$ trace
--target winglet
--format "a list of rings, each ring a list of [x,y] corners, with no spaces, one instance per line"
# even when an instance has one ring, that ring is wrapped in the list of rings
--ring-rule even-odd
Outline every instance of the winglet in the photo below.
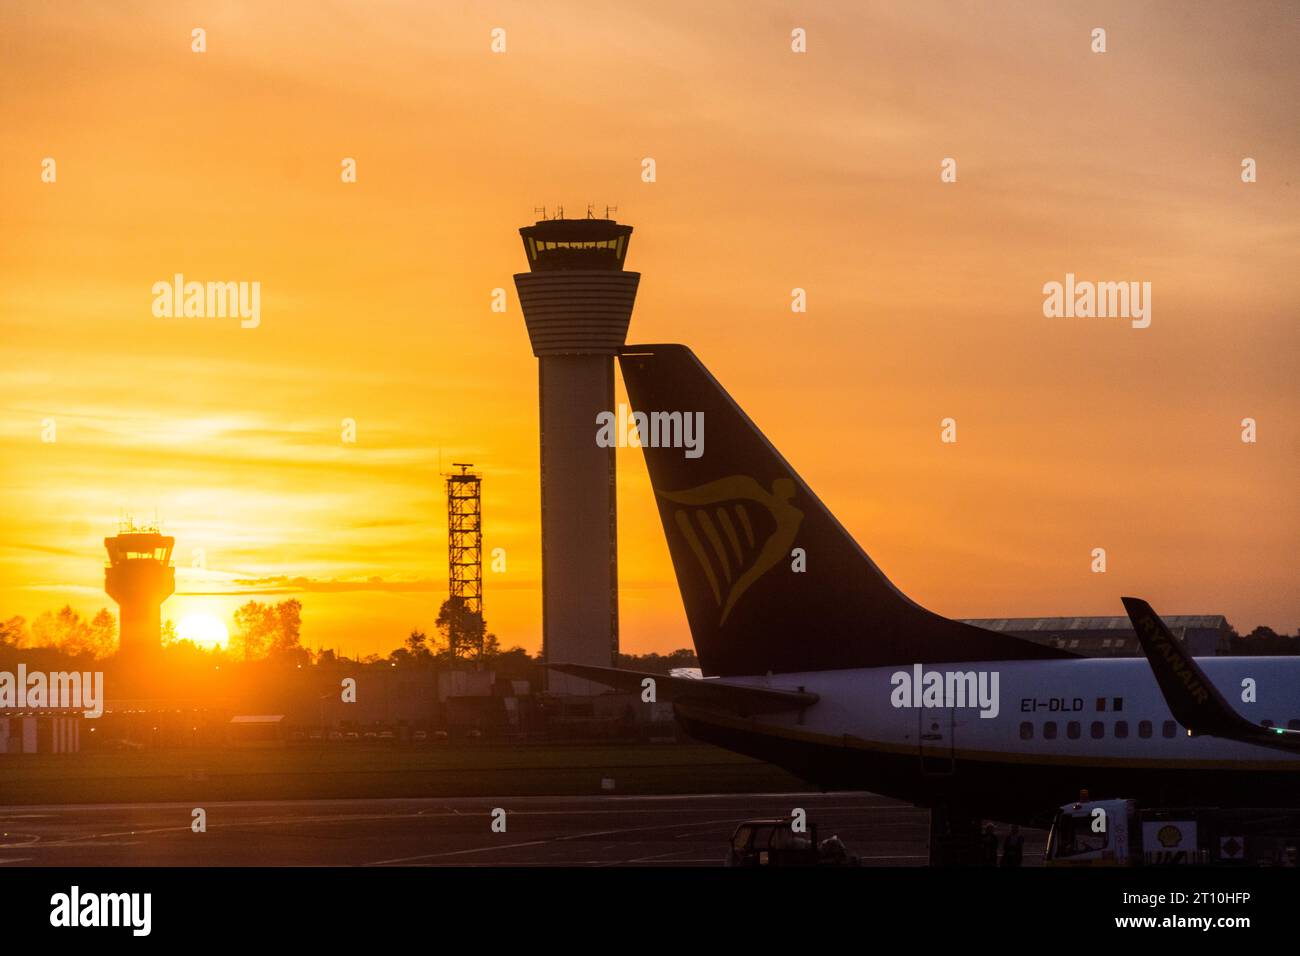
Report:
[[[1201,668],[1145,600],[1123,596],[1123,603],[1164,698],[1175,719],[1191,732],[1290,750],[1300,749],[1300,733],[1257,725],[1238,714],[1210,681]]]
[[[1212,733],[1233,728],[1237,721],[1246,722],[1234,713],[1204,673],[1147,602],[1137,598],[1123,597],[1122,601],[1170,711],[1180,724],[1196,733]]]

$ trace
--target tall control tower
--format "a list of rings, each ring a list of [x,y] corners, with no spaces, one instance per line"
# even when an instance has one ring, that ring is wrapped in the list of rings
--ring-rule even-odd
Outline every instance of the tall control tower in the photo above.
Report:
[[[119,604],[119,651],[122,656],[146,657],[158,651],[161,645],[160,606],[175,590],[175,568],[170,564],[175,538],[160,534],[156,527],[128,524],[120,526],[118,535],[104,538],[109,564],[105,571],[105,590]]]
[[[624,345],[640,274],[623,270],[632,228],[609,219],[556,219],[542,220],[520,229],[530,270],[514,276],[532,347],[539,362],[543,612],[543,656],[546,661],[612,666],[618,653],[618,631],[615,449],[597,446],[597,414],[614,411],[614,355]],[[592,693],[604,688],[551,672],[547,687],[553,693]]]

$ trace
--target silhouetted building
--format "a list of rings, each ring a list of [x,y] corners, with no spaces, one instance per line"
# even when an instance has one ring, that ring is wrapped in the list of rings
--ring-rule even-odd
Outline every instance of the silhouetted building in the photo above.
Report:
[[[547,219],[520,229],[530,270],[514,277],[532,348],[539,361],[543,615],[543,656],[548,661],[613,666],[618,650],[615,448],[597,446],[597,414],[614,411],[614,356],[625,341],[640,275],[623,269],[632,228],[609,219]],[[547,674],[548,690],[561,693],[598,693],[606,689],[558,674]]]
[[[72,753],[80,751],[83,711],[46,708],[30,709],[6,708],[0,710],[0,754]]]
[[[1088,657],[1135,657],[1143,655],[1130,619],[1126,616],[1115,617],[1065,617],[965,620],[967,624],[1012,635],[1027,640],[1067,650]],[[1229,627],[1223,615],[1183,615],[1162,617],[1176,638],[1184,642],[1193,656],[1211,656],[1228,652]]]

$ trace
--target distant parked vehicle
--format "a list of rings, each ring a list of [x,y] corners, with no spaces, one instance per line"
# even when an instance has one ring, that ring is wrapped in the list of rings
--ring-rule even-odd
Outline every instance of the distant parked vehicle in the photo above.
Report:
[[[796,832],[793,827],[793,817],[752,820],[740,824],[734,832],[726,860],[726,866],[746,867],[823,866],[860,866],[858,858],[849,854],[842,841],[836,835],[818,843],[816,824],[807,824],[806,831]]]
[[[330,731],[328,735],[328,740],[334,742],[340,742],[344,740],[344,735],[339,731]]]
[[[423,730],[416,730],[413,735],[413,741],[417,743],[423,743],[428,741],[429,737],[428,733]]]

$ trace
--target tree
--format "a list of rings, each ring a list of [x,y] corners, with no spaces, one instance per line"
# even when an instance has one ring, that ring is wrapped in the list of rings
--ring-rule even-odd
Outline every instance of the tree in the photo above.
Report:
[[[302,604],[295,598],[272,605],[250,600],[234,612],[236,631],[231,640],[231,654],[247,661],[270,657],[282,662],[301,663],[308,656],[300,641]]]
[[[90,623],[85,620],[70,605],[66,605],[57,612],[46,611],[37,617],[32,626],[33,645],[54,648],[70,655],[96,654],[98,646],[96,632]],[[112,652],[112,638],[110,634],[109,643],[103,650],[105,654]]]
[[[0,646],[20,647],[24,645],[28,639],[27,630],[27,624],[25,618],[21,616],[14,616],[0,624]]]
[[[486,631],[486,623],[480,613],[470,611],[461,598],[449,597],[442,605],[436,622],[441,638],[438,656],[452,661],[469,660],[482,661],[500,650],[496,636]]]
[[[302,604],[296,598],[278,603],[274,609],[274,627],[269,656],[285,661],[295,663],[303,663],[305,658],[309,656],[300,643]]]
[[[231,654],[246,661],[263,657],[270,643],[274,626],[274,612],[272,608],[259,602],[250,600],[235,611],[233,617],[236,630],[230,641]]]
[[[428,645],[427,636],[424,632],[413,628],[405,641],[403,646],[410,659],[418,661],[427,661],[432,660],[433,655]]]
[[[106,608],[101,608],[90,622],[89,627],[89,639],[92,650],[96,657],[105,657],[111,655],[117,647],[117,623],[116,616]]]

